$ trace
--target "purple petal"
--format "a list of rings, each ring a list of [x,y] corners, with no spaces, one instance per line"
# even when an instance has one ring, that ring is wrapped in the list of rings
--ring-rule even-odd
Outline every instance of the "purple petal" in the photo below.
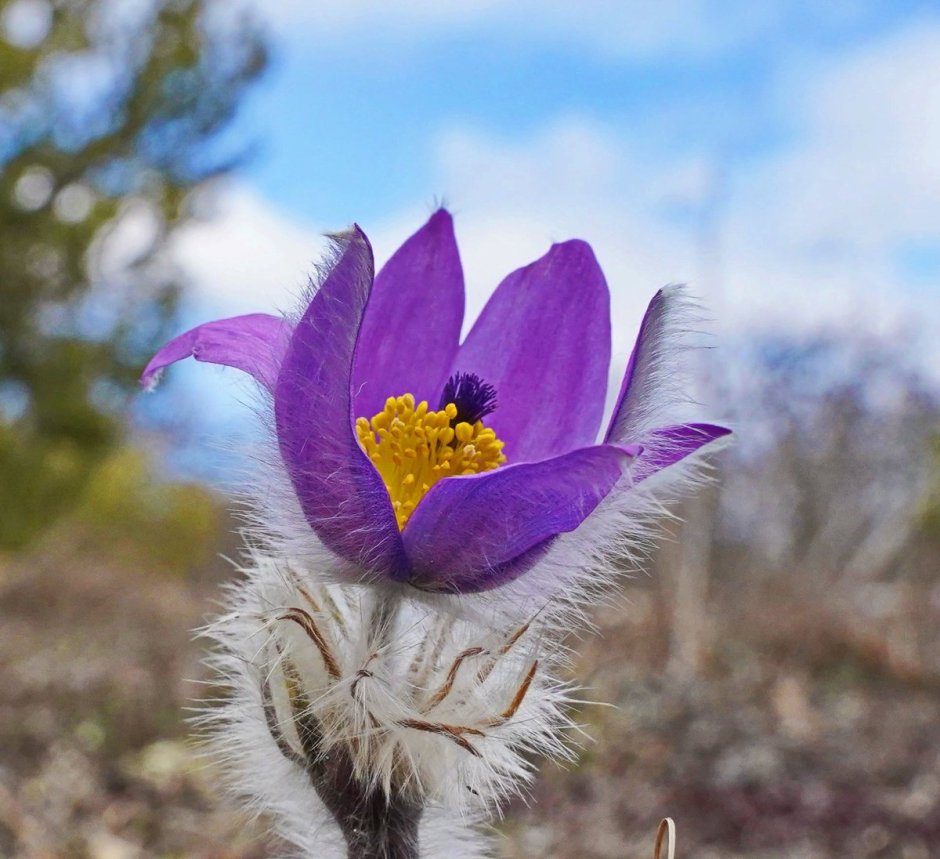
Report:
[[[436,400],[457,350],[464,311],[464,285],[462,269],[450,214],[442,209],[434,213],[426,224],[403,244],[378,273],[360,334],[353,374],[355,389],[355,415],[369,417],[381,411],[388,397],[412,392],[417,401],[428,400],[432,408],[438,407]]]
[[[432,487],[415,511],[404,531],[405,545],[413,570],[409,583],[423,589],[464,593],[486,590],[509,581],[527,570],[554,535],[575,529],[592,512],[620,478],[635,451],[604,445],[573,451],[554,459],[509,466],[477,475],[444,479]]]
[[[637,340],[626,368],[618,398],[612,414],[605,441],[635,441],[641,432],[643,423],[650,418],[648,404],[654,401],[657,386],[663,383],[655,369],[661,364],[663,351],[667,344],[669,322],[674,307],[681,297],[681,288],[673,286],[659,290],[652,299],[643,318]]]
[[[506,444],[506,455],[512,463],[542,460],[595,442],[603,411],[610,354],[609,294],[604,276],[588,243],[576,240],[554,245],[545,256],[528,266],[512,273],[500,284],[458,352],[453,371],[474,372],[497,389],[497,409],[486,421]]]
[[[635,483],[647,478],[659,471],[672,465],[694,453],[707,444],[730,434],[730,429],[717,425],[702,423],[685,424],[661,427],[645,434],[641,441],[643,450],[632,471]]]
[[[281,318],[265,314],[251,314],[206,323],[181,334],[163,346],[149,362],[140,379],[142,385],[150,387],[156,384],[163,369],[171,364],[189,357],[200,361],[233,367],[248,373],[269,390],[273,391],[281,361],[289,341],[291,330],[289,323]]]
[[[353,433],[351,376],[357,339],[372,287],[374,262],[368,239],[357,226],[338,240],[338,258],[295,329],[280,372],[275,393],[275,419],[280,450],[307,521],[327,547],[369,576],[404,577],[406,566],[402,542],[386,489],[379,475],[359,445]]]

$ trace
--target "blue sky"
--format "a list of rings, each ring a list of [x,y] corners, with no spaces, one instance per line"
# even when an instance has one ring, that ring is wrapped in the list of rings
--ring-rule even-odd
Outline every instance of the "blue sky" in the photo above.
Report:
[[[259,3],[275,36],[275,63],[243,114],[241,130],[261,148],[243,175],[268,200],[309,221],[342,223],[352,219],[380,218],[433,190],[433,140],[442,127],[461,123],[509,140],[526,138],[560,115],[576,114],[595,120],[632,142],[653,163],[701,153],[745,160],[785,144],[794,130],[780,97],[803,63],[826,63],[918,24],[930,24],[937,5],[913,0],[845,4],[768,3],[757,21],[742,3],[703,3],[725,18],[723,39],[715,43],[713,33],[685,34],[682,29],[696,26],[696,15],[685,22],[668,19],[643,45],[605,45],[588,25],[581,34],[528,31],[516,16],[501,16],[486,7],[476,15],[420,22],[421,4],[387,4],[384,15],[368,4],[352,2],[346,18],[318,23],[317,4]],[[614,4],[630,11],[625,18],[660,15],[646,4],[584,3],[583,14],[601,31]]]
[[[414,229],[437,199],[447,200],[472,236],[464,252],[478,305],[502,274],[497,265],[520,264],[551,240],[577,233],[609,253],[613,280],[629,281],[637,299],[664,280],[691,280],[709,299],[746,298],[731,302],[735,318],[750,325],[767,314],[769,293],[788,293],[792,322],[828,324],[861,303],[882,302],[887,291],[928,295],[937,286],[940,207],[940,13],[935,4],[910,0],[759,3],[676,0],[662,4],[601,0],[576,6],[552,0],[467,0],[463,3],[291,0],[256,1],[256,10],[273,35],[274,63],[245,106],[235,136],[256,146],[256,153],[219,197],[215,221],[189,243],[200,248],[193,273],[210,305],[240,307],[250,301],[287,302],[318,251],[317,234],[356,220],[374,236],[380,257]],[[898,322],[906,310],[893,300],[884,320]],[[239,279],[226,253],[237,248]]]
[[[766,60],[755,55],[682,63],[612,59],[564,46],[516,47],[498,33],[483,33],[433,40],[413,54],[379,52],[362,64],[355,58],[306,51],[291,41],[246,112],[244,126],[263,140],[263,152],[245,175],[263,194],[301,216],[313,219],[377,218],[427,192],[434,179],[431,167],[435,137],[442,127],[463,123],[508,140],[524,139],[560,115],[575,113],[600,121],[634,140],[652,160],[705,147],[727,146],[745,152],[779,135],[773,117],[750,114],[749,105],[760,104],[770,83]],[[694,114],[717,100],[720,104],[720,123],[701,124],[702,116],[687,115],[680,125],[663,110],[679,103],[695,103]],[[331,71],[344,62],[347,67],[339,79],[330,79]]]
[[[459,3],[382,0],[253,0],[273,37],[274,63],[239,117],[236,137],[256,145],[256,155],[216,195],[212,219],[186,229],[177,242],[177,257],[194,281],[186,320],[289,306],[322,247],[321,233],[357,220],[371,236],[381,263],[443,198],[455,212],[468,286],[468,317],[473,317],[503,275],[542,254],[551,241],[577,236],[592,242],[613,292],[615,376],[625,362],[645,301],[664,282],[687,281],[713,313],[718,343],[764,331],[811,332],[836,327],[906,337],[926,367],[940,362],[940,137],[940,8],[917,0],[746,2],[739,0],[672,0],[656,4],[617,0],[573,4],[559,0],[465,0]],[[230,421],[234,374],[211,368],[179,367],[180,392],[204,390],[204,373],[216,374],[220,422]]]

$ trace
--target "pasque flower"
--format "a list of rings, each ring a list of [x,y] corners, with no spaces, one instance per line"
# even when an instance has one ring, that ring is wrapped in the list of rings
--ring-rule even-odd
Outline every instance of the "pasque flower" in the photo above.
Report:
[[[423,591],[465,594],[494,589],[524,575],[547,553],[558,536],[576,530],[608,496],[634,492],[639,484],[729,432],[722,427],[698,422],[649,427],[649,401],[663,380],[661,356],[674,287],[656,293],[644,318],[607,426],[601,430],[612,346],[608,285],[589,245],[579,239],[556,244],[540,259],[506,276],[461,344],[465,286],[451,216],[441,209],[398,249],[376,276],[370,243],[358,226],[336,237],[335,256],[299,319],[257,314],[204,323],[163,346],[147,367],[141,380],[149,386],[165,366],[187,357],[238,368],[252,375],[272,396],[278,449],[307,524],[337,559],[346,581],[400,581]]]
[[[202,719],[235,791],[269,814],[281,835],[311,857],[478,859],[491,853],[482,825],[505,798],[531,781],[534,755],[570,756],[564,740],[574,688],[563,676],[566,634],[584,618],[585,608],[649,541],[650,527],[694,470],[696,452],[729,432],[720,426],[685,420],[679,365],[688,306],[679,287],[665,287],[650,302],[607,425],[602,427],[612,344],[608,286],[590,247],[580,240],[556,244],[539,260],[506,276],[463,342],[464,280],[450,216],[441,209],[375,275],[369,242],[358,226],[334,238],[334,251],[297,316],[249,315],[204,324],[172,340],[151,360],[141,380],[149,387],[167,365],[187,357],[241,369],[258,381],[272,403],[275,453],[251,490],[255,524],[241,578],[229,588],[226,613],[207,630],[220,683],[229,688],[225,703],[208,707]]]

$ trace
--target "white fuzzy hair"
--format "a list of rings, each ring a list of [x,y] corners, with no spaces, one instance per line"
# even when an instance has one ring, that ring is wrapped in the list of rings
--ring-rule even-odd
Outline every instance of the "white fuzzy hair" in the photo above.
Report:
[[[369,789],[408,793],[422,803],[420,839],[423,856],[436,856],[435,842],[451,851],[454,826],[466,832],[461,847],[465,856],[489,856],[481,827],[507,797],[525,787],[533,776],[532,754],[569,758],[560,733],[566,726],[570,687],[555,678],[562,649],[546,643],[537,617],[499,633],[373,585],[312,584],[309,569],[301,572],[257,550],[242,569],[243,579],[227,588],[230,611],[203,631],[216,644],[210,662],[229,693],[222,705],[206,706],[198,717],[236,795],[273,817],[279,834],[307,855],[343,855],[343,838],[305,773],[298,717],[313,717],[322,728],[322,754],[341,747],[350,751],[357,779]],[[395,615],[374,620],[385,601],[394,601]]]

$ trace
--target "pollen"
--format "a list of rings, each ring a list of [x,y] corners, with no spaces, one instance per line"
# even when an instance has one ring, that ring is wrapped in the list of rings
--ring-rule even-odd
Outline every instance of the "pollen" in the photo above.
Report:
[[[452,402],[437,411],[430,411],[426,400],[416,405],[412,394],[387,398],[384,409],[369,420],[362,416],[356,420],[356,430],[360,444],[380,474],[389,493],[399,528],[403,530],[415,508],[432,486],[445,477],[476,474],[495,469],[507,459],[502,452],[504,445],[491,428],[485,427],[482,420],[471,423],[459,420],[458,406]]]

